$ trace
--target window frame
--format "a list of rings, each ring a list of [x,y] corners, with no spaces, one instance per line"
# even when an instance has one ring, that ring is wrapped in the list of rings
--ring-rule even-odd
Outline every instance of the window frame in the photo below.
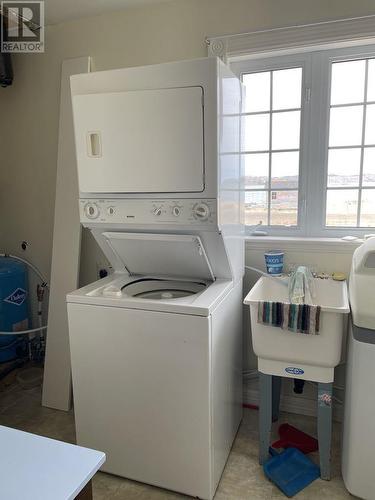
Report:
[[[297,53],[293,51],[285,56],[285,50],[279,55],[272,54],[258,55],[229,62],[233,72],[240,78],[246,73],[272,70],[298,66],[303,68],[302,83],[300,150],[300,163],[298,193],[298,225],[293,227],[279,226],[261,226],[269,235],[278,236],[341,237],[350,234],[356,236],[361,236],[375,229],[371,227],[342,227],[326,226],[326,209],[328,185],[328,153],[331,83],[331,73],[332,63],[336,62],[370,58],[375,58],[375,44],[368,44],[360,46],[323,49],[321,47],[314,49],[310,47]],[[246,226],[246,233],[251,234],[253,226]]]

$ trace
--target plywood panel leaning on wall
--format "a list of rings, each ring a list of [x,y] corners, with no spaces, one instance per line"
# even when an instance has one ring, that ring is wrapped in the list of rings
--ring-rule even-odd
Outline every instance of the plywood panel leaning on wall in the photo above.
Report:
[[[78,186],[70,90],[70,75],[90,72],[90,57],[85,57],[63,60],[61,78],[60,113],[57,166],[56,192],[51,277],[51,287],[49,305],[49,315],[43,388],[42,405],[62,410],[69,410],[71,406],[71,379],[70,358],[66,301],[66,294],[78,287],[80,246],[81,232],[78,205]]]

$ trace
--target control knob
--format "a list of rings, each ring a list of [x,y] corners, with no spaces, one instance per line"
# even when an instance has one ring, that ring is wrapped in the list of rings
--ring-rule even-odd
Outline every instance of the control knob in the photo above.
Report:
[[[100,211],[99,208],[96,203],[94,203],[88,202],[84,207],[84,212],[87,218],[91,219],[95,219],[100,215]]]
[[[181,211],[180,207],[176,205],[172,209],[172,214],[176,217],[178,217],[180,215]]]
[[[197,203],[193,208],[193,215],[196,220],[204,221],[208,221],[207,220],[210,216],[211,215],[209,206],[205,203]]]

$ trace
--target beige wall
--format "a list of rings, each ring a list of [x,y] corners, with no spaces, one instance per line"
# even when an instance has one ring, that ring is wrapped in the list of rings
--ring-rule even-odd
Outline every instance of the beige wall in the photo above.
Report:
[[[31,243],[26,255],[48,275],[50,267],[55,186],[60,69],[62,59],[86,55],[92,55],[94,68],[98,70],[204,56],[206,52],[204,38],[208,35],[241,32],[278,26],[312,22],[347,17],[375,14],[375,4],[372,0],[177,0],[169,3],[125,10],[48,27],[46,35],[46,53],[42,55],[21,55],[14,57],[15,81],[12,87],[0,90],[0,110],[1,114],[0,131],[0,247],[12,252],[20,252],[20,241],[26,239]]]
[[[86,55],[92,56],[94,69],[99,70],[205,56],[207,52],[204,40],[208,35],[242,32],[275,27],[375,14],[375,0],[177,0],[169,3],[126,10],[48,27],[46,35],[46,53],[42,55],[21,55],[14,57],[15,82],[12,87],[0,90],[0,166],[0,247],[10,252],[20,253],[20,242],[25,239],[31,244],[25,255],[49,275],[50,268],[55,189],[60,68],[63,59]],[[97,256],[90,237],[85,235],[83,248],[85,257],[82,269],[85,281],[96,273]],[[295,252],[294,260],[298,258],[308,264],[314,258],[325,268],[329,269],[334,261],[332,253],[320,256]],[[254,263],[260,262],[263,252],[254,252]],[[346,255],[342,267],[347,271],[350,258]],[[253,366],[254,361],[251,356],[247,360],[248,367]],[[248,254],[248,261],[252,261],[252,254]]]

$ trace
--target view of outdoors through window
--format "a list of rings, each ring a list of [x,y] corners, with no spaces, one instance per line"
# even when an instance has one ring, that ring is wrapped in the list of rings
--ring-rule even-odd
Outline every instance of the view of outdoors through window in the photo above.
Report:
[[[246,91],[242,113],[242,133],[243,137],[242,152],[243,170],[245,174],[245,220],[248,225],[260,224],[281,226],[295,226],[298,222],[299,151],[300,145],[302,67],[243,74],[243,81]]]
[[[362,227],[375,226],[375,59],[364,59],[351,61],[332,63],[330,112],[327,193],[326,226]]]

